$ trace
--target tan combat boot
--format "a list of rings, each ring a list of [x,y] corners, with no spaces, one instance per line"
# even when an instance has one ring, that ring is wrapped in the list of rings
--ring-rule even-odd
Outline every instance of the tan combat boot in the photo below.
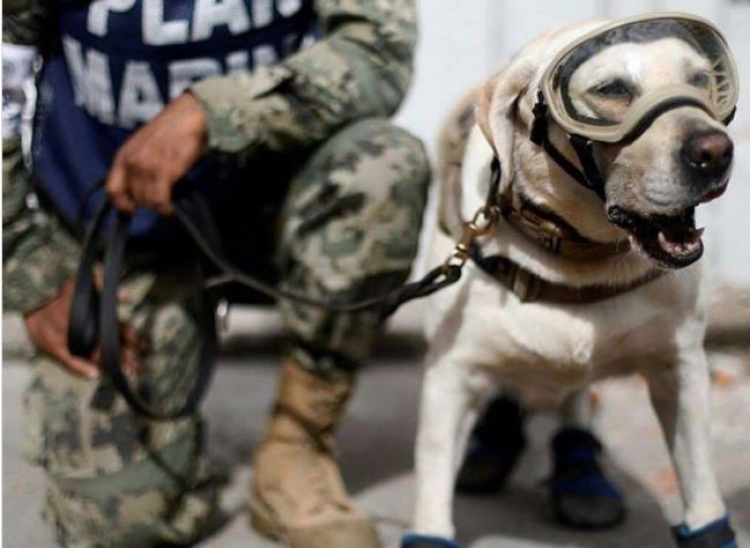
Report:
[[[284,542],[292,548],[381,548],[375,528],[363,510],[354,505],[346,493],[334,455],[333,432],[340,419],[352,389],[353,381],[349,376],[330,381],[318,378],[290,360],[284,365],[276,404],[264,438],[256,453],[253,469],[251,517],[253,527],[261,533]]]

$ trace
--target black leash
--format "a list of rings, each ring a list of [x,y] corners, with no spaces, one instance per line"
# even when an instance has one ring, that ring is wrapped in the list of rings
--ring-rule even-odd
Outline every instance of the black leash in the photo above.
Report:
[[[101,343],[101,357],[103,371],[134,412],[154,420],[172,420],[194,414],[210,383],[215,365],[218,346],[215,324],[215,307],[218,300],[217,286],[233,282],[242,284],[277,300],[287,299],[309,306],[342,313],[349,313],[377,308],[379,324],[383,322],[406,302],[429,295],[460,280],[465,257],[462,261],[457,251],[443,264],[431,270],[420,280],[406,284],[384,296],[375,297],[356,302],[323,301],[276,288],[238,269],[225,255],[214,218],[204,199],[196,189],[189,194],[176,198],[173,204],[174,214],[201,252],[221,274],[206,281],[202,316],[203,339],[197,376],[182,405],[177,409],[160,410],[149,404],[145,386],[135,392],[121,366],[120,324],[117,315],[117,295],[122,273],[131,215],[116,211],[107,239],[107,245],[104,257],[104,279],[101,295],[96,288],[93,271],[98,255],[98,246],[114,207],[107,201],[98,210],[84,237],[82,253],[71,309],[68,334],[68,345],[73,355],[89,358],[97,345]],[[469,223],[467,234],[471,232],[472,237],[483,232],[469,230],[475,223]]]
[[[351,313],[379,307],[378,315],[379,323],[383,322],[403,304],[414,299],[427,296],[460,279],[460,269],[446,268],[442,265],[428,272],[422,279],[405,285],[384,296],[374,297],[355,302],[320,301],[300,294],[280,289],[244,272],[229,261],[214,241],[209,242],[203,235],[213,233],[217,235],[213,240],[218,240],[218,232],[212,215],[202,196],[196,191],[190,197],[188,204],[193,206],[192,212],[187,209],[184,202],[178,201],[174,203],[174,214],[186,230],[197,247],[221,274],[210,278],[206,282],[207,288],[213,288],[230,283],[242,284],[276,300],[290,300],[304,305],[339,313]]]

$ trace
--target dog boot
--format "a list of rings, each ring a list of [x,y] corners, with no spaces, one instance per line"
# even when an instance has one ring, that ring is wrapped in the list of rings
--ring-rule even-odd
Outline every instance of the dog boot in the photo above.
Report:
[[[701,528],[693,531],[683,524],[673,528],[672,532],[678,547],[679,548],[692,548],[696,547],[717,548],[738,548],[738,544],[736,540],[735,534],[729,522],[729,517],[724,517]]]
[[[506,397],[498,397],[491,401],[473,431],[465,458],[457,478],[456,488],[459,492],[477,495],[494,493],[502,489],[525,447],[526,443],[523,427],[524,423],[524,413],[516,401]]]
[[[618,489],[603,473],[598,461],[603,446],[588,430],[567,428],[559,431],[553,439],[552,444],[554,464],[554,472],[550,483],[552,508],[556,519],[564,525],[575,528],[586,529],[601,529],[614,526],[622,522],[625,516],[625,509],[622,495]]]
[[[401,548],[460,548],[460,545],[455,540],[432,536],[416,534],[406,534],[401,541]]]
[[[280,540],[292,548],[377,548],[381,546],[374,526],[364,511],[354,505],[346,493],[334,454],[334,430],[340,419],[352,389],[353,378],[342,373],[331,381],[317,377],[291,361],[284,365],[276,403],[263,440],[256,453],[253,470],[251,512],[252,526],[262,534]]]

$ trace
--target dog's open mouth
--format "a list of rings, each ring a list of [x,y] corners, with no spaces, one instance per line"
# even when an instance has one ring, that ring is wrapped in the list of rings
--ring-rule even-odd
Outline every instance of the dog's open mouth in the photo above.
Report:
[[[694,219],[695,207],[691,207],[677,215],[655,215],[643,216],[624,209],[618,206],[611,206],[608,211],[609,221],[627,230],[634,241],[647,255],[661,266],[667,268],[681,268],[689,265],[696,261],[702,256],[704,247],[701,237],[703,232],[703,228],[696,228]]]

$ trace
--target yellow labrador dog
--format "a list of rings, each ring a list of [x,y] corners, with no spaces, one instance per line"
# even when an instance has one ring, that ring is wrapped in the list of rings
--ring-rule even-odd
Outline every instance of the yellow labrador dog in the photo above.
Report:
[[[709,442],[709,375],[703,341],[706,324],[706,296],[699,259],[703,251],[702,230],[694,225],[695,206],[719,196],[727,186],[734,148],[724,126],[731,120],[737,97],[737,79],[732,57],[721,34],[709,22],[684,14],[660,14],[614,22],[589,22],[548,33],[524,48],[505,69],[472,94],[448,121],[441,148],[441,231],[433,238],[432,255],[436,262],[454,252],[460,262],[469,255],[460,282],[430,297],[426,331],[430,346],[426,361],[416,453],[416,499],[414,533],[402,538],[402,548],[458,547],[451,511],[456,472],[464,454],[467,438],[488,394],[500,388],[539,388],[559,394],[567,422],[586,424],[586,399],[581,396],[587,384],[605,377],[640,372],[645,378],[677,470],[684,507],[683,522],[672,530],[677,546],[736,547],[711,465]],[[468,234],[472,244],[456,248],[456,242]]]

